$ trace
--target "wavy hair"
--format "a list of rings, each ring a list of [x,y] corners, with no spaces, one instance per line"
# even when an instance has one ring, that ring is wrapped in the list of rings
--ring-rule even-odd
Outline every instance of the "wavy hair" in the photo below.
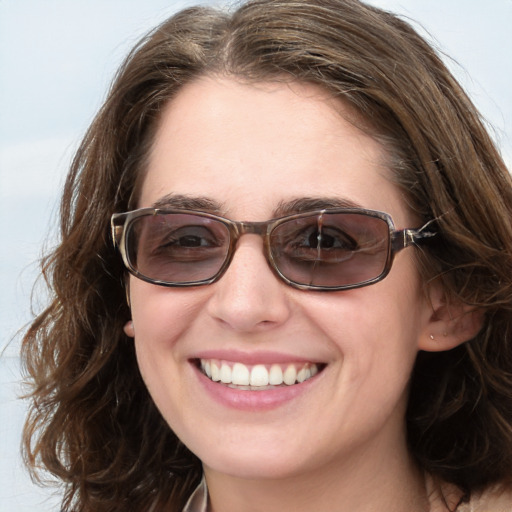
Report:
[[[42,467],[64,482],[63,510],[80,512],[180,510],[201,476],[201,463],[177,438],[156,409],[141,378],[132,343],[122,330],[130,315],[124,290],[125,270],[111,243],[108,226],[111,214],[132,208],[162,108],[188,83],[200,76],[221,74],[249,81],[295,80],[318,84],[357,110],[366,127],[388,150],[391,171],[409,206],[422,220],[436,219],[439,235],[435,244],[418,253],[418,266],[426,283],[440,279],[450,300],[472,305],[483,311],[484,327],[474,339],[447,353],[420,353],[412,375],[407,421],[409,448],[421,467],[437,477],[456,484],[468,493],[498,481],[512,479],[512,181],[475,108],[435,52],[403,19],[355,0],[253,0],[228,13],[204,7],[187,9],[173,16],[140,41],[119,69],[105,102],[85,136],[71,166],[63,194],[60,213],[60,245],[43,260],[42,270],[51,293],[51,302],[27,329],[21,353],[32,388],[30,412],[24,428],[24,457],[36,475]]]

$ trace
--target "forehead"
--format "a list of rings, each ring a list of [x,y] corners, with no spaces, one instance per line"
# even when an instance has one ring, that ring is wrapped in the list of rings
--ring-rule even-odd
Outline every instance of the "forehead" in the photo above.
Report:
[[[296,83],[263,83],[249,84],[226,78],[203,78],[184,87],[163,112],[150,155],[147,173],[143,181],[139,206],[150,206],[166,195],[176,194],[210,198],[223,206],[225,214],[247,220],[261,220],[269,218],[278,203],[304,197],[325,197],[344,198],[363,207],[388,211],[401,208],[400,194],[388,178],[387,155],[379,143],[356,127],[350,120],[355,118],[353,112],[339,100],[335,100],[319,86]]]

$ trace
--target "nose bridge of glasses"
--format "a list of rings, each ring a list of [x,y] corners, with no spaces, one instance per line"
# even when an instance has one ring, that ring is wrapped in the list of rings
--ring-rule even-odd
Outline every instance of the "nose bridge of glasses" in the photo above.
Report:
[[[263,244],[265,248],[264,252],[268,263],[272,266],[268,253],[269,249],[269,244],[268,235],[272,221],[259,221],[254,222],[242,221],[240,222],[234,222],[231,224],[234,229],[234,233],[232,232],[231,247],[231,251],[234,251],[236,246],[238,245],[238,241],[242,235],[255,235],[263,238]]]
[[[265,236],[267,232],[269,223],[267,222],[246,222],[245,221],[236,223],[237,231],[237,235],[240,236],[246,234],[253,234],[263,236]]]
[[[268,234],[271,228],[273,221],[262,221],[258,222],[240,221],[230,221],[229,223],[231,235],[230,244],[230,248],[225,260],[223,273],[230,265],[238,246],[238,243],[242,235],[255,235],[263,238],[264,255],[270,268],[275,272],[275,269],[269,251],[268,242]]]

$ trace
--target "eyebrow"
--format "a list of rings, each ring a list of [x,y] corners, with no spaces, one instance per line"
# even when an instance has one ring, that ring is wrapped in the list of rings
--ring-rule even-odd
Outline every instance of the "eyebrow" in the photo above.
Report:
[[[156,209],[181,209],[203,211],[220,215],[224,210],[222,204],[210,198],[201,196],[198,197],[171,193],[162,197],[152,204],[152,207]]]
[[[277,217],[302,213],[310,211],[334,208],[363,208],[361,205],[347,198],[337,197],[303,197],[285,201],[281,201],[278,205],[273,214]]]
[[[274,218],[312,211],[333,208],[364,208],[359,204],[346,198],[336,197],[302,197],[284,201],[280,201],[272,213]],[[164,196],[153,203],[152,207],[156,209],[166,210],[167,209],[181,209],[202,211],[222,216],[226,216],[226,210],[222,203],[205,196],[192,196],[171,193]]]

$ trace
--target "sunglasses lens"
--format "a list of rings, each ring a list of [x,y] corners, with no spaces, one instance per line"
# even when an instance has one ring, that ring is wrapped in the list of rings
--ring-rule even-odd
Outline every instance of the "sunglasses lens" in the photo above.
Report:
[[[126,234],[127,257],[132,268],[146,278],[171,284],[198,282],[210,279],[218,273],[226,260],[229,250],[229,232],[227,226],[217,220],[193,214],[158,214],[138,217],[132,221]]]
[[[368,213],[340,212],[327,211],[278,221],[269,236],[270,254],[273,265],[284,278],[296,284],[329,289],[337,289],[367,284],[381,278],[388,271],[390,260],[390,227],[385,219]],[[223,271],[230,255],[230,233],[227,225],[217,219],[204,215],[184,213],[159,213],[135,217],[129,224],[125,233],[127,265],[138,275],[152,282],[173,285],[190,285],[206,283]]]
[[[272,232],[270,242],[272,257],[276,266],[284,277],[298,284],[332,288],[357,285],[376,279],[386,271],[390,251],[389,226],[384,219],[364,214],[352,213],[326,213],[302,217],[280,223]]]

